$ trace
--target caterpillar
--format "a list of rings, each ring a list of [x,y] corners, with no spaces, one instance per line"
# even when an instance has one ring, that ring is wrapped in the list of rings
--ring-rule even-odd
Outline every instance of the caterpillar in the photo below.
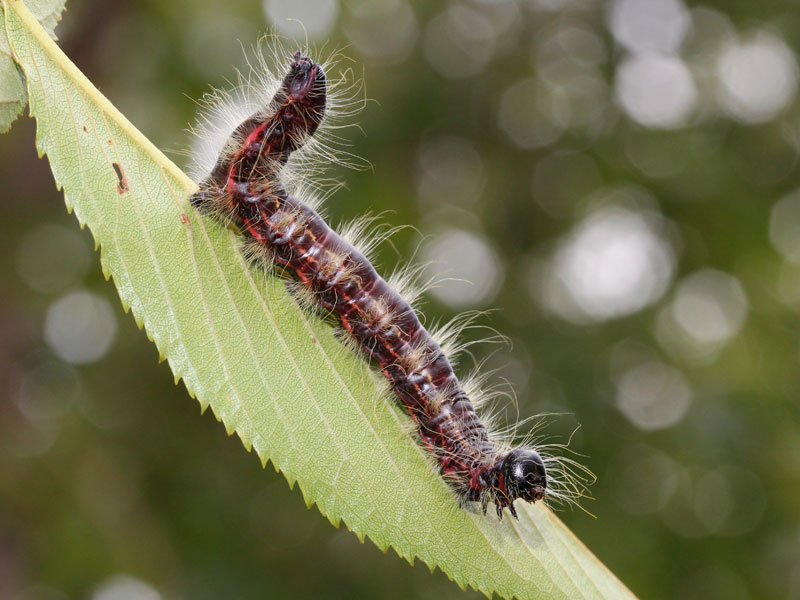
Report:
[[[329,88],[326,67],[298,51],[292,54],[288,69],[271,97],[261,96],[262,105],[236,125],[190,201],[198,211],[215,217],[242,234],[244,254],[258,265],[289,275],[303,296],[339,321],[345,335],[379,366],[392,391],[413,419],[420,439],[462,505],[477,501],[484,515],[492,502],[501,521],[505,508],[516,518],[515,499],[533,503],[548,498],[562,499],[581,496],[579,464],[565,457],[546,457],[528,444],[513,448],[494,442],[453,368],[448,354],[421,322],[415,310],[397,287],[383,279],[362,251],[330,227],[310,203],[293,194],[286,166],[292,154],[310,145],[328,110]],[[568,485],[559,488],[551,474],[559,472],[570,476]],[[221,98],[231,104],[231,96]]]

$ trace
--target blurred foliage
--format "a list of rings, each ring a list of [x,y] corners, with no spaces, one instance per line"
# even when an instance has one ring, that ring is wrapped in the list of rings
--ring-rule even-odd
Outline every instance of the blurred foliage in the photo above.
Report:
[[[571,445],[599,476],[589,508],[598,518],[565,511],[562,519],[635,593],[647,598],[800,597],[800,436],[798,350],[800,285],[797,175],[799,104],[796,98],[800,11],[794,2],[691,4],[673,2],[564,0],[454,2],[446,7],[424,3],[317,0],[293,3],[313,40],[345,48],[373,100],[357,119],[365,134],[349,131],[353,151],[374,163],[370,172],[335,171],[348,184],[326,203],[333,220],[388,210],[391,224],[413,223],[420,233],[401,231],[380,256],[386,269],[418,252],[427,259],[441,254],[453,231],[466,232],[490,285],[435,290],[423,309],[429,319],[447,318],[462,308],[500,308],[484,321],[513,340],[513,348],[475,350],[514,387],[521,418],[540,412],[568,412],[551,426],[562,439],[581,423]],[[47,165],[35,157],[32,122],[22,119],[0,141],[0,178],[2,182],[0,331],[0,597],[18,598],[105,597],[112,588],[135,597],[464,597],[444,576],[404,562],[331,527],[271,470],[264,471],[209,415],[202,417],[129,317],[124,316],[91,251],[91,238],[64,212]],[[180,161],[197,99],[210,85],[224,86],[248,47],[288,3],[237,0],[221,10],[213,1],[75,2],[56,31],[67,54],[145,135]],[[82,290],[112,311],[112,324],[90,330],[85,354],[70,354],[56,328],[59,302]]]

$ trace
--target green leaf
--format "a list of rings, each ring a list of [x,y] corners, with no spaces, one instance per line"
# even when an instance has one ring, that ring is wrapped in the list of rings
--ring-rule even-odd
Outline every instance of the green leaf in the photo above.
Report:
[[[57,184],[63,188],[68,208],[90,228],[100,249],[104,272],[113,278],[124,306],[129,308],[188,389],[265,462],[270,459],[292,484],[297,481],[309,505],[313,503],[336,525],[342,520],[362,540],[366,535],[382,549],[392,547],[409,561],[419,558],[432,567],[438,566],[460,585],[509,598],[631,598],[630,592],[542,505],[518,504],[520,521],[497,519],[461,509],[408,430],[409,418],[389,402],[379,376],[335,339],[331,326],[300,311],[280,280],[252,272],[238,252],[233,234],[194,212],[186,199],[196,186],[116,110],[67,59],[20,0],[5,0],[7,33],[16,58],[26,74],[31,114],[38,120],[37,148],[48,155]]]
[[[24,82],[21,74],[17,69],[12,56],[10,45],[4,30],[0,34],[0,133],[6,132],[17,117],[22,111],[27,101]],[[64,10],[66,0],[30,0],[27,4],[31,12],[50,36],[56,39],[54,31]]]

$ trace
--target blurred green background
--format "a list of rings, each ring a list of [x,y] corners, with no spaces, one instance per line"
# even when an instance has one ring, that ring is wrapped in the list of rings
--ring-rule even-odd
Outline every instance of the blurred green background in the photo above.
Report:
[[[445,281],[425,297],[427,318],[448,318],[465,309],[497,309],[480,321],[511,339],[512,347],[480,346],[474,352],[518,398],[503,405],[509,422],[542,412],[562,413],[548,430],[563,440],[580,423],[571,445],[598,476],[588,511],[563,511],[562,520],[642,598],[800,598],[800,175],[800,103],[797,98],[800,7],[793,1],[692,3],[678,0],[465,0],[439,4],[419,0],[193,1],[72,0],[57,33],[67,54],[142,132],[183,166],[197,99],[212,85],[225,87],[243,61],[241,49],[272,28],[286,36],[344,48],[373,100],[356,119],[364,132],[346,131],[353,152],[373,163],[372,171],[334,170],[347,186],[326,203],[334,220],[387,210],[390,224],[414,224],[380,252],[384,272],[415,254]],[[267,471],[187,395],[129,316],[124,315],[112,284],[103,281],[90,236],[67,214],[46,163],[35,156],[33,122],[22,118],[0,141],[0,456],[0,597],[19,599],[298,598],[480,598],[429,572],[333,528],[268,466]]]

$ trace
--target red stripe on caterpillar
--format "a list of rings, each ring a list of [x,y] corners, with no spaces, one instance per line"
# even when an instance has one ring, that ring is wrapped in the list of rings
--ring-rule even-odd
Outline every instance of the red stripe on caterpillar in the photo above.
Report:
[[[209,175],[203,179],[190,201],[198,209],[235,225],[245,238],[245,253],[262,265],[278,265],[311,293],[315,303],[337,317],[344,329],[377,364],[414,421],[423,444],[436,459],[442,474],[462,503],[477,501],[485,514],[489,503],[494,503],[500,520],[506,507],[516,518],[515,499],[535,502],[554,492],[546,463],[537,451],[528,445],[505,451],[492,442],[444,351],[420,321],[411,305],[379,275],[365,255],[331,228],[312,207],[287,191],[281,176],[289,156],[313,136],[325,116],[328,90],[324,68],[297,51],[283,80],[267,105],[241,122],[230,135]],[[555,497],[584,495],[572,480],[566,493],[555,491]],[[557,469],[568,474],[581,466],[565,458]]]

